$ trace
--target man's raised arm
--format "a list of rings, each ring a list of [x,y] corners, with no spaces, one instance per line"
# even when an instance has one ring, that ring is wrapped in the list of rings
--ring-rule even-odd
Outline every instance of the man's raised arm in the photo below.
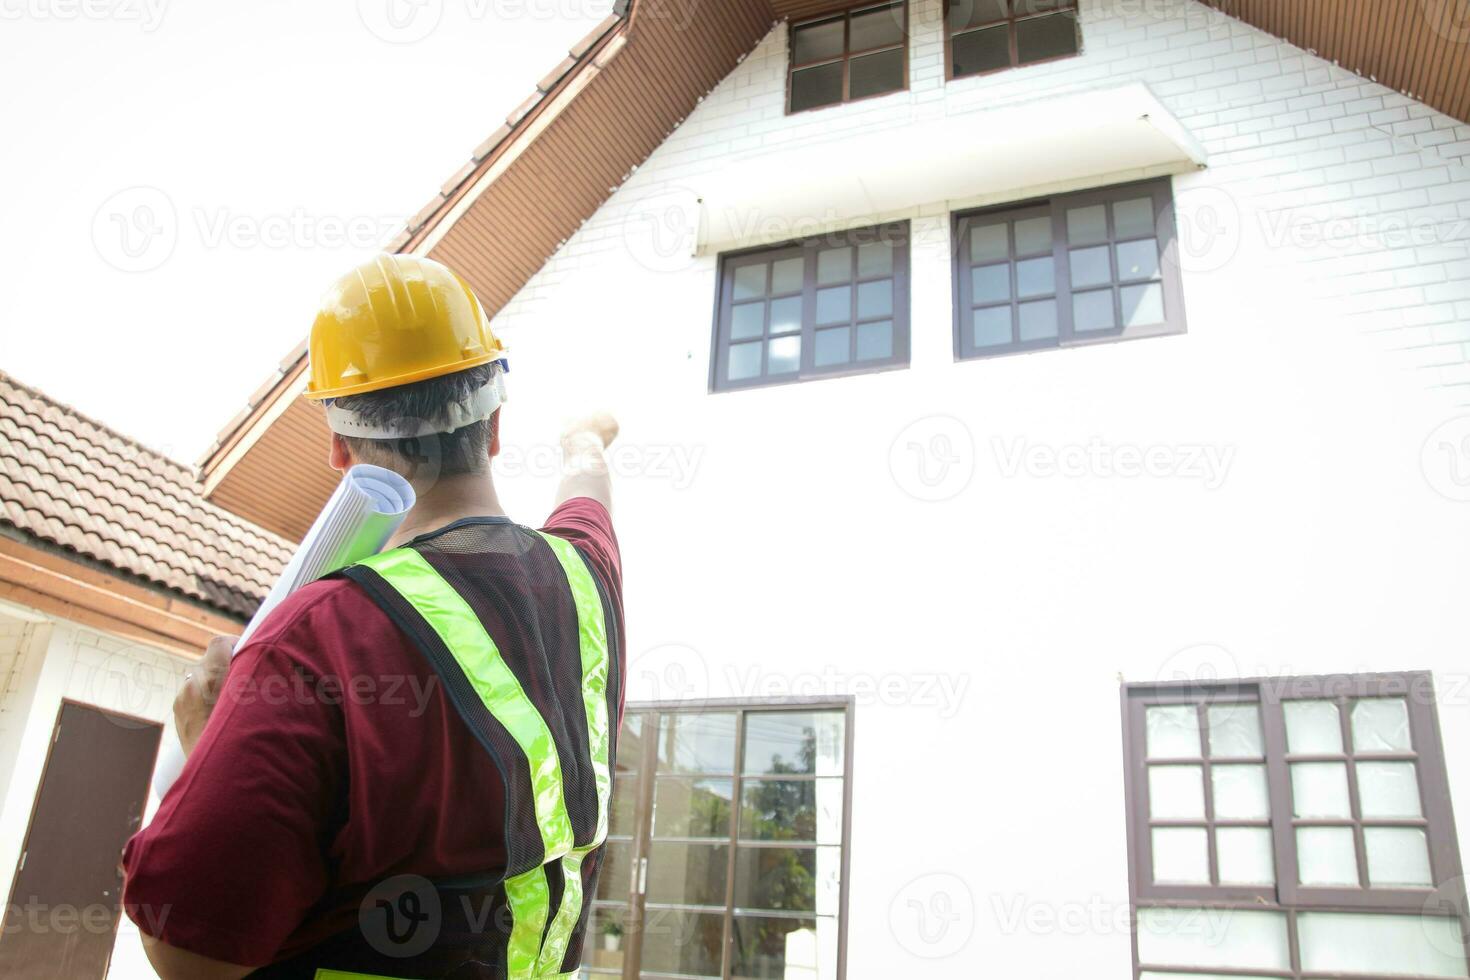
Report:
[[[605,451],[618,434],[620,426],[610,414],[602,413],[584,418],[568,427],[560,438],[563,455],[563,477],[557,492],[556,506],[576,497],[587,497],[599,501],[611,514],[611,484]]]

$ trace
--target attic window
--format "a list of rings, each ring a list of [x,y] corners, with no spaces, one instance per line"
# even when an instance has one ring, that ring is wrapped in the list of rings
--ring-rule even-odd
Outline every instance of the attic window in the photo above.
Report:
[[[946,0],[947,73],[950,79],[986,73],[1074,56],[1080,51],[1080,32],[1077,19],[1077,0]]]
[[[797,112],[886,94],[907,88],[907,2],[892,2],[861,7],[792,25],[790,33],[790,69],[788,91],[788,112]]]

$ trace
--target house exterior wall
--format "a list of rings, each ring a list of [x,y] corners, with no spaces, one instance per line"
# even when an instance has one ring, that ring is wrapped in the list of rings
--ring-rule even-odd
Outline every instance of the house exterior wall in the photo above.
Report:
[[[631,658],[629,699],[853,695],[855,703],[849,977],[954,977],[976,962],[998,977],[1127,976],[1131,957],[1119,681],[1432,669],[1462,840],[1470,840],[1470,690],[1463,610],[1470,578],[1458,543],[1470,529],[1467,403],[1470,344],[1470,127],[1188,0],[1082,3],[1083,54],[1075,59],[945,83],[940,0],[914,0],[909,92],[788,117],[784,113],[786,29],[779,25],[497,317],[514,364],[499,481],[513,516],[539,519],[553,490],[555,432],[572,413],[605,406],[618,412],[625,433],[615,458]],[[693,187],[727,158],[883,129],[902,141],[907,122],[1142,80],[1209,151],[1209,168],[1172,179],[1180,214],[1186,335],[964,362],[953,360],[949,212],[972,202],[926,200],[923,159],[913,160],[912,208],[871,217],[912,221],[912,358],[904,370],[719,394],[708,392],[717,255],[672,252],[649,243],[666,194]],[[751,242],[792,237],[788,225],[755,223]],[[1116,467],[1149,452],[1150,473],[1120,476]],[[813,199],[807,232],[823,226],[823,201]]]
[[[0,764],[9,767],[0,802],[0,888],[9,896],[48,755],[48,747],[63,700],[70,700],[167,727],[162,737],[172,738],[172,701],[188,665],[185,658],[25,608],[0,603],[0,638],[17,637],[14,658],[0,658],[0,662],[9,664],[9,679],[0,708]],[[129,980],[156,976],[147,963],[137,927],[126,916],[120,921],[109,977]],[[144,821],[151,819],[159,799],[150,791]]]

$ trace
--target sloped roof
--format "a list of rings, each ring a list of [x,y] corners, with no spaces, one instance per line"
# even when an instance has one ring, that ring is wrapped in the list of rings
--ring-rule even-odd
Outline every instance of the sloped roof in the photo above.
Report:
[[[205,500],[189,469],[0,372],[0,527],[8,526],[30,540],[45,542],[240,618],[252,614],[289,558],[290,544]]]

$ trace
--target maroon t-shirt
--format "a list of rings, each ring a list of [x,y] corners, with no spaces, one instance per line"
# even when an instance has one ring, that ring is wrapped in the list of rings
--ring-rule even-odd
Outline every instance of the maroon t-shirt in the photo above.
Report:
[[[355,583],[333,578],[307,586],[284,601],[233,660],[216,707],[178,782],[164,797],[153,821],[125,847],[125,909],[142,931],[175,946],[218,960],[258,967],[285,958],[355,926],[362,892],[356,888],[399,873],[436,877],[476,874],[504,866],[503,784],[492,759],[451,705],[430,663]],[[590,562],[619,618],[616,636],[622,638],[620,556],[610,517],[601,503],[578,497],[556,508],[543,530],[576,544]],[[514,658],[517,637],[494,637],[507,658]]]

